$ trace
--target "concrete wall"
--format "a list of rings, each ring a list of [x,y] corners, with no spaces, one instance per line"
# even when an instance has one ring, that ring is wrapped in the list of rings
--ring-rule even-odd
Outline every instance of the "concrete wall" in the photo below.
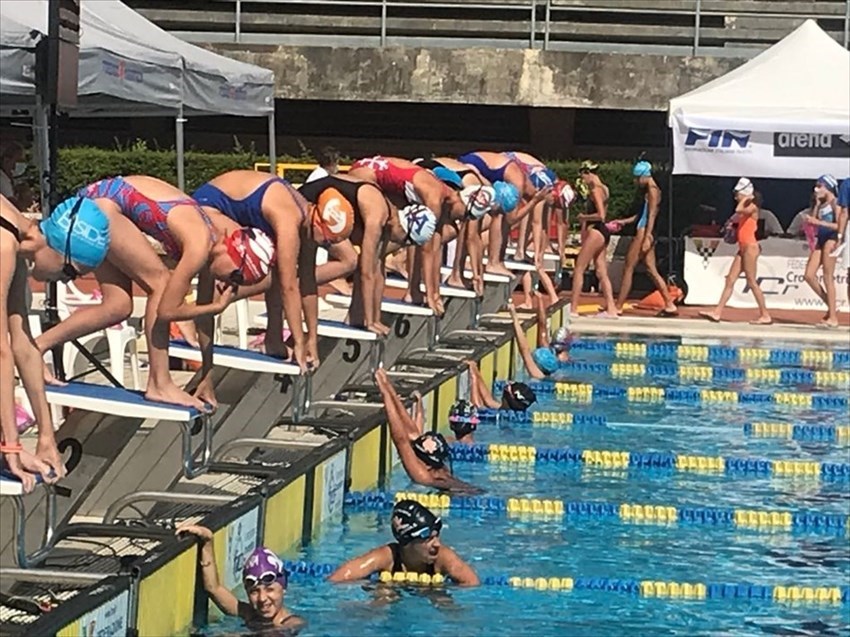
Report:
[[[278,97],[288,99],[351,100],[360,101],[457,103],[641,110],[666,110],[669,99],[695,88],[745,62],[741,58],[689,57],[504,49],[344,48],[293,46],[266,47],[254,46],[250,51],[232,44],[212,46],[216,51],[234,58],[269,68],[275,72]]]

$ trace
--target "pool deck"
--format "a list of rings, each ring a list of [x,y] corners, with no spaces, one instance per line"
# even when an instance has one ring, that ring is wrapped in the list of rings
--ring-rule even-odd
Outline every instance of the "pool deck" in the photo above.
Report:
[[[818,311],[776,310],[770,312],[775,322],[771,325],[753,325],[748,322],[757,318],[757,310],[726,308],[723,322],[714,323],[700,316],[700,312],[712,309],[706,306],[679,306],[679,318],[664,318],[655,316],[656,311],[633,308],[627,309],[622,316],[616,319],[594,317],[602,298],[597,295],[583,295],[579,309],[583,316],[569,320],[571,329],[582,333],[624,333],[715,338],[746,338],[764,340],[774,339],[850,347],[850,313],[839,313],[839,327],[834,329],[816,327],[824,314]]]

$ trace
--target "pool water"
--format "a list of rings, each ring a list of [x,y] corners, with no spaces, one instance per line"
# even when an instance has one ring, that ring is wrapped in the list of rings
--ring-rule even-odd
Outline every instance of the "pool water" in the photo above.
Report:
[[[446,525],[440,538],[474,566],[480,576],[610,578],[660,581],[812,586],[847,586],[850,582],[850,550],[846,530],[769,530],[705,525],[626,523],[616,517],[568,516],[547,519],[490,511],[452,509],[441,512]],[[850,604],[783,603],[766,600],[695,600],[646,598],[625,593],[592,590],[542,591],[491,585],[466,590],[450,586],[439,589],[401,588],[397,602],[379,603],[371,583],[336,586],[305,576],[295,576],[287,596],[287,605],[310,621],[304,635],[426,635],[431,636],[527,634],[539,637],[641,635],[850,635]],[[630,404],[624,399],[596,399],[587,405],[552,400],[534,406],[538,410],[601,414],[608,425],[558,426],[504,423],[481,424],[475,443],[523,444],[536,447],[608,450],[850,463],[850,437],[837,442],[809,442],[747,436],[744,424],[765,421],[848,426],[847,411],[791,408],[766,404],[678,405]],[[600,468],[585,465],[455,462],[456,475],[487,490],[487,496],[666,505],[802,511],[850,515],[850,479],[690,473],[666,469]],[[286,558],[336,564],[392,540],[388,509],[377,510],[348,509],[340,523],[326,525],[312,543]],[[660,385],[647,379],[619,379],[604,375],[584,375],[580,382],[609,385]],[[387,492],[428,490],[413,485],[399,466],[393,472]],[[847,396],[848,387],[814,388],[785,386],[782,391],[819,392]],[[614,362],[613,355],[579,350],[573,359]],[[749,385],[713,383],[712,387],[748,390]],[[777,391],[776,387],[755,384],[756,390]],[[736,342],[738,346],[759,347],[755,342]],[[219,629],[233,629],[237,624],[226,622]],[[771,343],[770,348],[795,346]]]

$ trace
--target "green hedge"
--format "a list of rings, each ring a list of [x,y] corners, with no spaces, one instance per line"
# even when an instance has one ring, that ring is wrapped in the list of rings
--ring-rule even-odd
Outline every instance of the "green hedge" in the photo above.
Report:
[[[157,150],[148,148],[142,141],[126,148],[108,149],[89,147],[60,148],[58,165],[60,194],[66,196],[85,185],[102,178],[118,175],[145,174],[176,184],[176,152],[172,150]],[[237,148],[229,153],[210,153],[191,151],[185,152],[185,171],[186,191],[190,192],[217,175],[233,169],[251,169],[256,162],[267,162],[268,158],[248,149]],[[635,213],[642,201],[636,190],[631,173],[632,162],[622,161],[600,162],[599,175],[610,188],[609,210],[611,218],[625,217]],[[684,177],[677,178],[674,204],[677,211],[675,229],[679,230],[690,223],[690,211],[695,211],[699,203],[706,200],[706,189],[712,187],[709,181]],[[574,182],[578,174],[579,160],[553,162],[549,164],[561,178]],[[278,161],[284,163],[308,163],[314,161],[310,156],[278,156]],[[655,176],[663,192],[667,189],[667,176],[662,167]],[[301,171],[294,171],[286,176],[296,182],[307,176]],[[666,228],[666,221],[659,219],[659,228]],[[662,202],[662,210],[666,210],[666,202]]]

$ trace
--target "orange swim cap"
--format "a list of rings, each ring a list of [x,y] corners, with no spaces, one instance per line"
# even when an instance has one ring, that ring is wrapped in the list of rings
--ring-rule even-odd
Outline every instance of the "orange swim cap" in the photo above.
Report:
[[[328,243],[335,244],[347,239],[351,234],[354,223],[354,210],[351,203],[336,188],[328,188],[319,195],[314,214],[314,221],[321,229]]]

